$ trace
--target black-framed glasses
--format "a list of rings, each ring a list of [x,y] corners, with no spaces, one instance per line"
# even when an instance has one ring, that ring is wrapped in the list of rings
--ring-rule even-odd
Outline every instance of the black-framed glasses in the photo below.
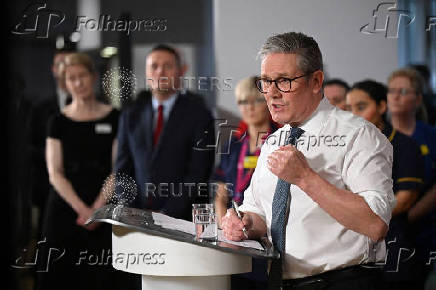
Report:
[[[271,88],[274,82],[278,90],[285,93],[290,92],[292,87],[291,85],[294,80],[307,76],[313,73],[314,72],[311,72],[309,73],[292,78],[289,78],[281,77],[275,80],[272,80],[264,78],[259,78],[255,80],[255,82],[256,86],[261,93],[268,93]]]
[[[398,94],[397,93],[401,96],[405,96],[415,92],[415,90],[406,88],[388,88],[388,90],[387,94],[394,95]]]

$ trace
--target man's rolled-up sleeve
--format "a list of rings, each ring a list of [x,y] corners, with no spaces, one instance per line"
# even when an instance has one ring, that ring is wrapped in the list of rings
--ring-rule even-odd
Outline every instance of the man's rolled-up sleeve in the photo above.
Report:
[[[364,124],[349,140],[343,166],[342,177],[348,189],[364,198],[371,210],[376,214],[388,225],[390,221],[393,209],[395,205],[395,199],[392,188],[393,184],[392,177],[393,151],[392,146],[385,136],[376,127],[371,124]]]

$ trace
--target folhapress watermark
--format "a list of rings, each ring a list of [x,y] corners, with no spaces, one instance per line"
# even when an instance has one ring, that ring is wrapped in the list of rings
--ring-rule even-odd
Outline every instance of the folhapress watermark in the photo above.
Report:
[[[76,267],[85,266],[106,266],[115,264],[120,265],[126,269],[134,265],[157,267],[164,265],[168,262],[168,258],[167,253],[163,252],[146,250],[137,252],[121,252],[113,253],[109,247],[108,249],[94,250],[83,249],[79,251],[73,259],[71,265]],[[46,239],[37,242],[37,248],[33,256],[29,255],[27,249],[23,249],[20,256],[16,258],[10,266],[14,269],[19,270],[31,269],[37,272],[47,272],[50,270],[49,265],[53,265],[59,260],[63,258],[68,249],[62,248],[49,248],[49,251],[43,251],[44,254],[38,251],[40,246],[46,243]],[[398,242],[396,236],[392,240],[386,241],[387,249],[386,254],[383,261],[376,263],[374,267],[384,267],[384,271],[389,272],[399,272],[405,263],[415,258],[416,252],[416,248],[397,247],[393,246]],[[436,250],[432,249],[425,255],[427,258],[422,257],[422,263],[429,267],[435,264],[436,258]]]
[[[310,135],[303,133],[300,137],[296,142],[296,146],[300,149],[304,149],[308,152],[311,148],[324,147],[335,148],[342,147],[346,146],[346,135]],[[276,145],[281,146],[285,145],[285,141],[288,137],[290,133],[290,129],[286,131],[280,131],[280,134],[274,134],[267,137],[265,141],[268,145]]]
[[[77,261],[74,265],[79,266],[85,265],[88,266],[103,266],[115,264],[122,265],[127,269],[132,265],[145,265],[149,266],[158,265],[165,265],[166,253],[156,252],[138,252],[136,253],[132,252],[126,253],[120,252],[114,253],[109,249],[103,249],[97,253],[86,250],[81,250]]]
[[[405,9],[399,9],[396,2],[381,2],[373,12],[371,21],[360,28],[360,32],[371,35],[384,33],[386,38],[398,38],[399,32],[401,25],[404,27],[411,25],[414,21],[416,17],[412,11]],[[432,27],[436,25],[436,16],[427,16],[426,18],[425,31],[430,31]]]
[[[168,30],[167,19],[156,17],[151,17],[143,19],[116,19],[107,14],[101,14],[97,19],[82,15],[77,17],[75,23],[75,32],[85,31],[124,32],[128,35],[133,32],[163,32]],[[12,28],[11,33],[18,35],[24,35],[33,36],[37,38],[48,38],[53,30],[61,25],[66,20],[66,14],[62,11],[50,9],[46,3],[31,3],[22,11],[21,18],[16,25]]]
[[[122,19],[113,19],[111,15],[101,14],[98,19],[90,18],[86,16],[77,16],[76,21],[75,31],[79,32],[83,30],[94,31],[103,31],[124,32],[128,35],[132,32],[138,31],[147,32],[162,32],[167,31],[167,20],[162,18],[134,19],[130,20]]]
[[[193,149],[201,151],[214,150],[216,154],[231,154],[231,148],[230,144],[233,142],[243,142],[246,137],[247,137],[246,132],[241,132],[241,128],[231,125],[229,125],[225,119],[216,119],[218,129],[216,138],[214,140],[215,144],[206,144],[208,138],[202,138],[197,141]],[[305,149],[306,151],[324,146],[330,149],[340,148],[346,146],[346,135],[332,135],[328,134],[324,135],[309,135],[304,132],[296,142],[297,149]],[[253,138],[256,138],[256,146],[259,147],[265,143],[268,145],[284,146],[287,139],[290,133],[290,130],[283,130],[277,133],[268,135],[268,132],[260,132]],[[224,135],[224,131],[227,136],[227,144],[221,144],[222,135]],[[205,131],[205,136],[207,135],[207,131]],[[226,128],[226,131],[221,129]]]
[[[22,16],[20,21],[14,27],[11,32],[17,35],[29,35],[33,36],[37,38],[48,38],[51,30],[56,27],[63,23],[65,19],[65,13],[57,10],[53,10],[48,8],[46,3],[32,3],[27,6],[22,12]]]
[[[20,255],[15,259],[13,264],[10,266],[15,269],[34,269],[38,272],[48,272],[51,265],[63,257],[66,253],[66,249],[62,248],[48,247],[44,244],[48,243],[45,237],[44,239],[36,243],[36,248],[33,253],[29,253],[28,249],[22,249]],[[45,251],[41,248],[47,247]]]

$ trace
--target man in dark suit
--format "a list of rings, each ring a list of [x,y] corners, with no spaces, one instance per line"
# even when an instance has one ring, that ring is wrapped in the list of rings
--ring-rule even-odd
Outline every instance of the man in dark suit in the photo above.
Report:
[[[202,98],[191,93],[178,90],[182,78],[186,68],[181,62],[179,54],[171,47],[163,45],[158,45],[151,50],[146,59],[146,73],[147,85],[151,90],[140,93],[135,101],[124,109],[120,118],[118,134],[118,150],[115,168],[116,174],[127,174],[135,180],[138,190],[137,197],[131,206],[158,211],[177,218],[191,219],[191,204],[197,202],[208,202],[208,187],[207,183],[214,163],[214,151],[210,145],[214,144],[214,121]]]

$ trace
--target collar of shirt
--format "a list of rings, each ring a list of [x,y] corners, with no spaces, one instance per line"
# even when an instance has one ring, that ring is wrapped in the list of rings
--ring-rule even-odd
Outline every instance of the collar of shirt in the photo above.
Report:
[[[332,111],[332,106],[327,99],[328,98],[323,97],[320,102],[317,108],[307,120],[302,123],[299,127],[305,131],[306,135],[318,135],[322,128],[326,123],[327,120]],[[289,130],[291,126],[287,124],[285,129]]]
[[[382,131],[382,132],[388,139],[392,144],[396,133],[396,131],[389,123],[385,123],[384,127]]]
[[[154,95],[152,98],[152,104],[154,115],[154,125],[156,124],[157,120],[157,114],[159,105],[162,104],[163,106],[163,112],[164,122],[168,121],[169,115],[174,105],[178,95],[179,94],[175,93],[165,100],[161,102],[160,103]]]

